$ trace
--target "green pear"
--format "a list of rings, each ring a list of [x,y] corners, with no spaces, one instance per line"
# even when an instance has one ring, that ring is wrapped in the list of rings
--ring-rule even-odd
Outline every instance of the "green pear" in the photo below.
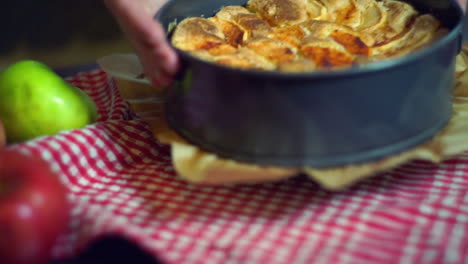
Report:
[[[16,63],[10,66],[0,73],[0,120],[2,120],[5,128],[8,143],[14,143],[23,142],[40,136],[53,135],[64,130],[78,129],[95,122],[97,117],[97,111],[95,103],[81,90],[67,82],[59,76],[43,63],[37,61],[25,60]]]

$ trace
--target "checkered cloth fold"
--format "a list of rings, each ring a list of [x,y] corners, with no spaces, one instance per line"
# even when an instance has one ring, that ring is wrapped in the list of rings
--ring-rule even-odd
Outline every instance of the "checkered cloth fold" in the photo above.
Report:
[[[44,158],[69,189],[69,198],[73,205],[69,231],[60,238],[54,250],[54,257],[68,257],[78,253],[92,241],[106,234],[120,235],[135,242],[166,263],[233,263],[326,263],[459,263],[468,263],[468,154],[463,154],[438,165],[420,161],[414,161],[372,178],[341,192],[327,192],[305,176],[274,183],[222,187],[193,185],[177,177],[171,163],[169,147],[158,143],[153,137],[148,125],[131,111],[103,71],[97,70],[78,74],[67,80],[88,93],[97,103],[100,115],[98,122],[83,129],[65,132],[49,137],[41,138],[13,147]]]

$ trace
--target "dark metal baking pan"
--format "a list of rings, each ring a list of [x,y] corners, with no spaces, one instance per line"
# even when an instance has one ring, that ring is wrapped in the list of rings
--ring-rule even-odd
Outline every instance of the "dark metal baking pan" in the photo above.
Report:
[[[431,138],[447,123],[451,116],[451,94],[454,81],[455,58],[461,47],[462,11],[453,0],[406,0],[423,13],[429,12],[436,16],[451,32],[429,47],[401,58],[386,60],[338,71],[286,74],[277,72],[246,70],[225,67],[200,60],[183,51],[176,49],[184,66],[181,72],[181,80],[175,83],[166,106],[167,118],[171,127],[184,138],[205,150],[229,159],[262,165],[327,167],[370,161],[406,150]],[[210,17],[224,5],[245,5],[246,0],[206,0],[195,3],[191,0],[170,0],[155,17],[167,28],[176,21],[193,16]]]

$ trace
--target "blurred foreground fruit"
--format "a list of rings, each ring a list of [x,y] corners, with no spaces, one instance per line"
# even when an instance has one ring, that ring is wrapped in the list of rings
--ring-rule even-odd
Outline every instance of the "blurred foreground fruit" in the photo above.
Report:
[[[6,137],[5,132],[2,121],[0,119],[0,151],[6,144]]]
[[[10,66],[2,72],[0,72],[0,120],[3,121],[7,137],[7,142],[12,143],[22,142],[39,136],[52,135],[64,130],[76,129],[81,128],[96,121],[97,112],[95,103],[81,90],[65,81],[48,67],[40,62],[27,60],[18,62]]]
[[[69,214],[69,204],[66,198],[66,190],[56,175],[51,171],[46,163],[36,157],[27,156],[16,151],[4,149],[0,151],[0,264],[38,264],[49,263],[52,248],[58,236],[66,230]]]

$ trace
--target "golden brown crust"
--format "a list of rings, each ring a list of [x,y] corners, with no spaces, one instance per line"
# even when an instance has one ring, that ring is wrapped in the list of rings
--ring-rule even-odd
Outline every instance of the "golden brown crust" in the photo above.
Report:
[[[251,40],[246,43],[245,47],[252,50],[258,54],[264,57],[273,63],[277,65],[287,62],[292,61],[297,57],[295,49],[292,45],[287,42],[275,39],[267,38],[256,38]]]
[[[408,4],[403,2],[392,0],[382,0],[382,6],[386,12],[387,16],[385,23],[385,25],[377,30],[371,31],[373,36],[376,40],[377,43],[391,42],[394,38],[408,30],[411,26],[411,24],[414,19],[418,14],[414,8]]]
[[[361,12],[360,23],[355,29],[361,32],[372,32],[378,30],[385,25],[387,18],[387,13],[384,8],[382,2],[377,2],[373,0],[356,0],[357,7]]]
[[[240,48],[236,53],[223,56],[219,56],[213,58],[215,62],[221,65],[240,68],[245,69],[268,70],[272,70],[275,68],[275,64],[274,64],[255,52],[247,48]]]
[[[384,54],[387,56],[399,56],[404,55],[416,49],[420,46],[427,42],[436,35],[436,32],[439,28],[440,24],[433,16],[427,15],[424,15],[417,17],[411,27],[407,31],[400,35],[392,41],[387,43],[383,45],[379,45],[376,49],[379,53]]]
[[[279,66],[279,70],[283,72],[288,72],[292,73],[297,72],[309,72],[317,69],[317,65],[311,60],[307,59],[299,59],[301,60],[296,60],[290,61],[283,63]]]
[[[356,27],[360,24],[361,18],[361,13],[358,8],[355,0],[321,0],[326,7],[330,16],[330,19],[338,24],[342,25],[346,25],[352,27]]]
[[[249,0],[246,6],[227,6],[218,11],[215,16],[207,19],[201,18],[187,18],[176,27],[172,40],[174,46],[190,52],[200,58],[227,66],[265,70],[276,70],[288,72],[322,69],[334,69],[377,61],[410,53],[429,45],[447,33],[432,15],[420,14],[409,4],[394,0]]]
[[[306,31],[299,25],[292,25],[294,26],[290,26],[274,28],[270,34],[269,33],[268,37],[280,40],[287,42],[297,48],[300,44],[302,40],[306,35]]]
[[[217,24],[222,32],[223,32],[225,39],[226,42],[235,47],[237,47],[243,43],[246,34],[245,31],[235,24],[226,20],[220,19],[217,17],[208,18],[214,23]]]
[[[181,22],[176,28],[171,42],[177,47],[183,50],[189,51],[206,50],[212,55],[229,54],[236,51],[235,47],[228,44],[223,33],[218,26],[218,25],[207,19],[201,18],[190,18]]]
[[[354,60],[355,56],[347,51],[343,46],[332,40],[313,38],[315,37],[307,37],[303,42],[301,48],[301,52],[303,56],[313,61],[315,65],[322,68],[326,68],[341,67],[352,64]]]
[[[235,25],[244,32],[243,36],[243,40],[246,40],[252,37],[261,36],[267,35],[271,30],[271,27],[263,20],[256,14],[251,12],[245,8],[240,6],[228,6],[223,8],[218,12],[216,13],[215,18],[222,21],[227,21]]]
[[[263,18],[272,26],[280,26],[291,25],[303,22],[309,19],[307,9],[306,0],[250,0],[247,4],[247,8],[258,13]]]
[[[319,21],[313,20],[302,23],[301,26],[309,32],[309,36],[317,39],[328,40],[332,39],[339,44],[346,50],[351,54],[358,55],[371,55],[371,47],[375,42],[373,38],[369,35],[368,35],[354,31],[349,27],[330,22],[324,21]]]

